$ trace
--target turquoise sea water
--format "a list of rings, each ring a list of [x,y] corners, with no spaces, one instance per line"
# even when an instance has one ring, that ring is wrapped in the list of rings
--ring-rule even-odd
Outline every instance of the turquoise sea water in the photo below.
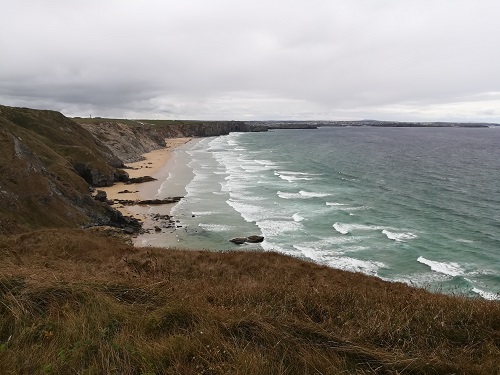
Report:
[[[254,249],[273,250],[337,268],[374,275],[386,279],[453,293],[460,293],[492,299],[500,299],[500,129],[426,128],[392,128],[348,127],[311,130],[280,130],[263,133],[234,133],[227,136],[202,139],[184,146],[176,152],[172,173],[162,186],[158,196],[168,196],[182,186],[185,197],[171,212],[182,224],[175,243],[160,240],[156,245],[217,250],[239,250]],[[260,245],[233,245],[228,239],[262,233],[266,240]],[[189,171],[180,173],[187,163]]]

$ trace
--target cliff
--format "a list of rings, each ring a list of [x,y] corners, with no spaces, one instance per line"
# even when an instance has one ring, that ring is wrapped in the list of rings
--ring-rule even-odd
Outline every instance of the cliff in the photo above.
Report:
[[[91,192],[94,187],[109,186],[118,181],[128,181],[128,174],[121,169],[124,163],[140,159],[142,154],[165,146],[165,138],[216,136],[235,131],[261,131],[267,128],[252,127],[242,122],[154,121],[147,123],[141,121],[96,119],[91,121],[79,119],[80,124],[55,111],[0,106],[0,143],[2,152],[0,156],[0,234],[10,233],[45,227],[65,227],[107,225],[136,230],[141,226],[135,219],[125,217],[106,203],[92,199]]]
[[[103,144],[96,142],[91,134],[74,122],[57,112],[0,106],[0,145],[2,151],[0,155],[0,234],[16,232],[31,228],[52,227],[70,227],[103,224],[118,226],[138,225],[124,217],[105,203],[94,200],[90,194],[89,186],[110,186],[116,179],[126,177],[118,168],[124,164]]]
[[[141,160],[141,155],[156,149],[165,147],[165,138],[192,137],[203,137],[224,135],[234,132],[266,131],[268,127],[260,126],[253,126],[237,121],[211,121],[207,122],[197,121],[146,120],[136,120],[86,119],[78,118],[74,120],[95,137],[96,142],[102,142],[120,159],[126,163]]]

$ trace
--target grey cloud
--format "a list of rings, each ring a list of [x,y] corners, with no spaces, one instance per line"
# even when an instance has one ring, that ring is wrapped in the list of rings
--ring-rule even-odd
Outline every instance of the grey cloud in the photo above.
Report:
[[[6,104],[25,103],[42,103],[54,108],[62,108],[71,115],[92,111],[103,114],[195,118],[357,118],[386,116],[402,119],[426,119],[430,116],[450,116],[450,105],[463,119],[500,120],[494,108],[500,104],[500,98],[487,95],[492,92],[500,92],[500,75],[496,74],[500,53],[496,46],[500,41],[500,27],[496,19],[500,6],[495,0],[441,0],[375,1],[367,0],[277,0],[233,1],[225,0],[147,1],[115,0],[82,2],[19,0],[2,5],[0,43],[0,101]]]

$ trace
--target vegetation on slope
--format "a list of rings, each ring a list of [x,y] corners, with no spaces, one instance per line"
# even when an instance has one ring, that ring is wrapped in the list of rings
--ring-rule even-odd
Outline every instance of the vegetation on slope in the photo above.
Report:
[[[116,239],[80,230],[45,230],[0,238],[0,374],[32,373],[147,374],[332,374],[336,373],[377,374],[492,374],[500,372],[500,303],[434,294],[396,283],[388,283],[376,278],[331,269],[273,253],[219,253],[133,248]]]
[[[17,232],[31,228],[75,226],[125,222],[122,215],[105,204],[94,200],[90,197],[89,185],[99,186],[112,184],[118,172],[115,167],[123,165],[105,145],[97,142],[91,134],[80,126],[57,112],[0,106],[0,198],[0,234]]]

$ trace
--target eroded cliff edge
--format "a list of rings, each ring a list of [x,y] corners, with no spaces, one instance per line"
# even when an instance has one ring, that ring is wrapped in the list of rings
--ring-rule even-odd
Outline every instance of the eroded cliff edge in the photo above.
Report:
[[[236,121],[193,121],[153,120],[149,121],[90,119],[75,119],[81,126],[92,134],[97,142],[101,142],[112,151],[114,155],[126,163],[140,160],[142,154],[165,147],[165,138],[192,137],[203,137],[224,135],[234,132],[267,131],[267,126],[250,125],[244,122]]]
[[[111,121],[107,120],[85,121],[79,124],[58,112],[52,111],[0,106],[0,234],[16,233],[26,230],[47,227],[71,227],[101,225],[108,225],[128,229],[141,227],[137,220],[126,217],[105,202],[93,199],[91,192],[96,187],[112,185],[115,181],[127,181],[128,175],[123,169],[124,163],[140,159],[142,154],[165,146],[165,138],[178,137],[216,136],[235,131],[258,131],[266,128],[253,127],[241,122],[194,122],[172,121],[153,123]]]

